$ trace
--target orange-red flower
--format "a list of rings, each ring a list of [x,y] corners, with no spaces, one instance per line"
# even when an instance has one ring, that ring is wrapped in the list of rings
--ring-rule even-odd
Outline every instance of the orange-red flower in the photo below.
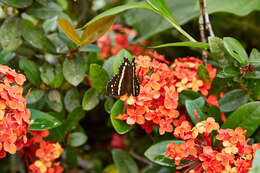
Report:
[[[183,143],[179,144],[172,142],[167,145],[167,150],[165,156],[170,158],[174,160],[177,166],[177,169],[187,169],[183,172],[203,173],[201,172],[218,173],[235,173],[239,172],[244,173],[248,172],[250,170],[255,153],[257,149],[260,149],[260,144],[256,144],[250,145],[247,144],[249,140],[245,138],[246,131],[239,127],[234,130],[230,129],[219,129],[219,125],[215,121],[213,118],[209,118],[205,121],[202,121],[196,124],[192,129],[191,126],[187,121],[182,122],[181,126],[177,127],[174,132],[175,136],[183,140]],[[216,140],[212,140],[215,136]]]

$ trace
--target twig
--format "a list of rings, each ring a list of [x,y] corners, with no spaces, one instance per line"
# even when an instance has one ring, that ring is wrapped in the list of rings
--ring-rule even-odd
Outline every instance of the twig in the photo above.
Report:
[[[205,34],[204,24],[203,9],[203,0],[200,0],[200,11],[199,22],[199,26],[201,41],[202,42],[206,43]],[[204,61],[206,65],[207,57],[207,53],[203,48],[202,50],[202,58]]]
[[[135,159],[140,161],[149,165],[150,165],[154,164],[145,158],[143,157],[142,157],[135,153],[133,149],[131,149],[130,151],[131,157],[132,155]]]
[[[214,37],[215,35],[213,31],[211,23],[209,18],[207,6],[206,0],[203,0],[203,8],[204,16],[205,20],[206,28],[208,31],[210,36]]]

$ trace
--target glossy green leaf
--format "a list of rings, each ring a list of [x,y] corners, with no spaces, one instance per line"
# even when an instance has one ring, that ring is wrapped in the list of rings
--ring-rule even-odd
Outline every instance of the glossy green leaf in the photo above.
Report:
[[[22,43],[21,33],[21,29],[23,26],[23,25],[22,21],[18,18],[14,17],[10,17],[5,20],[0,29],[0,42],[2,47],[5,52],[11,52],[16,50]]]
[[[98,95],[95,90],[94,88],[90,88],[85,92],[82,102],[82,108],[87,111],[94,109],[99,103],[99,99]]]
[[[63,65],[63,74],[65,79],[71,84],[75,86],[77,86],[84,80],[85,76],[86,69],[85,67],[85,63],[83,59],[83,57],[77,55],[76,57],[75,55],[73,59],[66,58]]]
[[[117,100],[113,106],[111,110],[110,118],[113,126],[115,128],[116,132],[120,134],[124,134],[131,130],[132,127],[128,125],[123,121],[115,119],[116,115],[117,117],[118,115],[123,113],[124,106],[124,102],[120,100]]]
[[[192,91],[194,90],[190,90],[186,89],[188,90],[183,90],[179,95],[179,103],[182,105],[184,105],[186,100],[193,100],[198,98],[201,97],[201,94],[197,92]]]
[[[115,164],[117,168],[120,173],[139,173],[139,169],[136,163],[127,152],[119,149],[113,149],[112,152],[112,157]]]
[[[208,43],[196,42],[178,42],[174,43],[170,43],[164,44],[157,46],[152,46],[152,48],[156,48],[169,47],[181,46],[186,47],[194,47],[199,48],[208,49],[209,47]]]
[[[245,130],[247,130],[246,137],[250,137],[259,127],[260,125],[260,102],[252,102],[245,104],[240,107],[233,112],[227,119],[222,126],[222,128],[230,128],[234,129],[237,127],[241,127]]]
[[[245,50],[238,40],[235,39],[231,37],[226,37],[222,40],[224,41],[224,45],[229,54],[234,58],[241,64],[243,65],[247,65],[248,63],[248,56]]]
[[[66,121],[65,122],[65,126],[67,131],[70,131],[77,127],[78,124],[81,119],[84,118],[85,114],[85,111],[81,109],[83,108],[79,107],[77,108],[76,108],[71,112],[70,112]]]
[[[36,103],[42,99],[45,94],[46,93],[42,90],[36,89],[32,89],[34,90],[31,90],[26,100],[27,102],[27,104],[32,104]]]
[[[0,64],[4,65],[8,63],[10,61],[15,57],[15,53],[5,53],[4,51],[0,51]]]
[[[131,62],[133,58],[133,57],[130,52],[124,49],[122,49],[117,55],[113,57],[113,69],[114,75],[118,73],[119,66],[121,65],[124,59],[124,58],[128,58],[130,61]]]
[[[73,89],[68,90],[65,95],[64,100],[64,104],[67,111],[70,112],[75,109],[75,108],[80,106],[81,98],[79,91],[75,88],[71,88]]]
[[[144,154],[147,158],[153,162],[163,166],[166,166],[175,167],[175,165],[174,160],[170,159],[165,157],[165,153],[167,150],[167,145],[172,142],[175,142],[176,144],[180,144],[184,141],[178,140],[168,140],[166,141],[162,141],[151,146],[146,150]]]
[[[106,16],[88,25],[84,30],[82,35],[80,39],[80,46],[84,46],[89,44],[95,41],[105,34],[110,28],[113,25],[115,18],[114,16]]]
[[[47,98],[47,103],[49,107],[53,110],[57,112],[61,112],[63,109],[62,97],[61,93],[57,90],[53,90],[49,91]]]
[[[229,77],[235,77],[240,75],[240,72],[239,68],[234,67],[234,66],[231,65],[229,66],[224,67],[223,71],[224,75],[228,76]]]
[[[260,172],[260,150],[258,150],[255,152],[255,156],[252,164],[252,168],[249,173],[256,173]]]
[[[33,1],[34,0],[0,0],[0,2],[12,7],[17,8],[25,8],[31,5]]]
[[[94,44],[88,44],[87,46],[83,46],[79,48],[79,51],[82,52],[101,52],[101,48],[97,46]]]
[[[32,26],[26,25],[25,24],[25,28],[23,30],[22,34],[24,39],[34,47],[46,52],[55,53],[56,51],[56,49],[54,45],[44,34],[43,30],[41,30],[38,28]]]
[[[200,107],[200,103],[199,105],[198,100],[186,100],[185,102],[185,106],[189,116],[190,116],[191,120],[192,120],[193,124],[197,124],[198,123],[196,117],[194,113],[194,110],[196,110],[197,114],[198,120],[201,121],[205,120],[205,116],[201,110]]]
[[[36,86],[39,86],[41,84],[40,73],[38,67],[38,65],[33,61],[27,59],[27,60],[24,59],[19,62],[19,66],[24,70],[26,77],[30,82],[31,83]]]
[[[206,65],[200,64],[197,70],[197,74],[198,78],[204,80],[206,82],[210,82],[210,79],[208,69],[204,66]]]
[[[104,61],[100,55],[101,54],[99,54],[95,52],[90,52],[87,57],[87,63],[86,61],[87,65],[87,74],[89,74],[90,65],[93,64],[103,65]]]
[[[218,102],[219,102],[221,112],[230,112],[235,110],[242,105],[248,102],[248,95],[241,89],[234,89],[236,90],[232,90],[226,93],[225,94]]]
[[[109,16],[115,15],[127,10],[131,9],[140,8],[146,8],[150,9],[150,7],[146,4],[141,2],[137,2],[135,3],[128,3],[124,5],[118,6],[110,9],[102,13],[95,17],[84,26],[84,28],[95,22],[104,17]]]
[[[59,26],[63,31],[72,41],[78,45],[80,45],[80,37],[76,30],[75,29],[67,19],[63,18],[62,18],[58,20],[58,24]]]
[[[109,77],[106,71],[106,70],[103,69],[100,65],[96,64],[91,64],[90,67],[89,75],[90,79],[91,82],[96,91],[101,94],[105,94],[106,92],[106,85],[109,79]]]
[[[256,65],[254,66],[259,66],[260,64],[260,54],[259,50],[258,50],[254,48],[253,48],[250,54],[248,62],[251,64]]]
[[[52,18],[56,16],[65,16],[62,13],[62,9],[57,4],[53,2],[50,2],[45,5],[41,5],[37,3],[33,3],[33,5],[26,9],[26,13],[40,19],[48,19]]]
[[[50,64],[46,63],[45,62],[41,69],[41,73],[40,76],[43,82],[47,85],[51,85],[53,83],[55,75],[54,73],[54,69]]]
[[[59,63],[58,67],[57,65],[56,67],[55,71],[56,69],[56,74],[54,78],[53,84],[52,84],[55,88],[59,88],[62,84],[64,80],[62,69],[62,67]]]
[[[84,144],[87,140],[88,139],[85,133],[81,132],[74,132],[70,134],[68,144],[73,147],[78,147]]]
[[[47,113],[39,111],[40,110],[30,109],[31,115],[30,119],[34,121],[33,122],[30,126],[29,129],[32,130],[45,130],[54,128],[60,125],[61,125],[61,123],[58,119],[51,115]]]
[[[114,103],[114,100],[112,98],[108,98],[105,100],[104,107],[106,112],[110,114]]]

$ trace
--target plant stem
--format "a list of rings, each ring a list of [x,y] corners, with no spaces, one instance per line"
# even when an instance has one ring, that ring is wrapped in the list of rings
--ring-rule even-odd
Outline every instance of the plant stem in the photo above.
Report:
[[[198,22],[199,22],[199,26],[201,41],[202,42],[206,43],[205,32],[204,22],[203,11],[203,0],[200,0],[200,14]],[[202,51],[202,58],[205,64],[207,64],[207,56],[208,58],[207,53],[203,48]]]
[[[211,23],[209,17],[207,6],[206,0],[203,0],[203,6],[204,16],[205,20],[206,28],[208,31],[210,36],[214,37],[215,35],[213,31]]]
[[[140,161],[149,165],[150,165],[154,164],[145,158],[143,157],[142,157],[135,153],[133,149],[130,150],[130,155],[132,155],[135,159]]]

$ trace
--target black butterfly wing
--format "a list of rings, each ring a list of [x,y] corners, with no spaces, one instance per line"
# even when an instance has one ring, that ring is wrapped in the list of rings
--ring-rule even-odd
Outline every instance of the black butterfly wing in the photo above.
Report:
[[[136,65],[134,61],[133,59],[133,61],[130,68],[132,69],[128,69],[132,72],[130,72],[131,76],[130,80],[132,81],[130,83],[131,87],[131,94],[135,97],[137,97],[139,95],[140,91],[140,84],[138,79],[136,75]]]
[[[116,96],[121,96],[127,93],[127,87],[129,72],[129,66],[131,66],[131,65],[130,61],[126,58],[125,57],[123,62],[119,67],[118,74],[113,77],[107,84],[106,88],[109,95]]]

